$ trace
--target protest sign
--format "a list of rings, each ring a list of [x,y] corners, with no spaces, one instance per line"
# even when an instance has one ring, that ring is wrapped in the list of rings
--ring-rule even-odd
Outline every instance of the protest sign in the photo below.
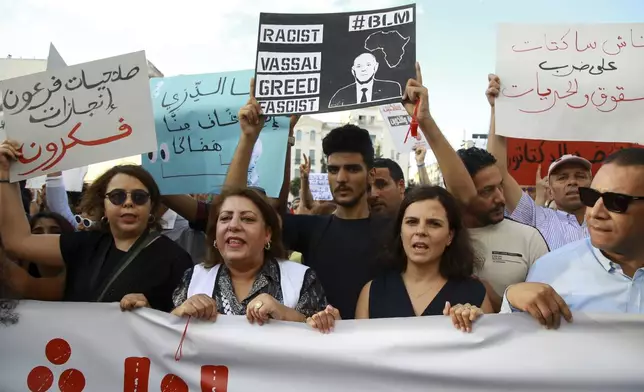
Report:
[[[87,166],[67,170],[62,173],[64,185],[66,191],[74,191],[78,192],[82,191],[84,178],[88,170]],[[53,44],[54,43],[50,43],[49,53],[47,63],[47,71],[52,71],[66,67],[67,65]],[[46,176],[41,176],[28,179],[26,183],[26,188],[31,189],[41,189],[46,182]]]
[[[428,148],[428,144],[422,132],[419,129],[415,137],[411,133],[410,126],[411,122],[411,118],[408,114],[402,103],[394,103],[386,105],[381,105],[379,109],[384,122],[399,153],[408,153],[413,151],[418,147],[423,147]]]
[[[67,392],[100,391],[246,392],[251,391],[310,392],[343,391],[366,392],[403,390],[407,392],[444,391],[587,391],[639,391],[644,383],[644,373],[641,369],[644,321],[640,315],[589,315],[575,312],[573,324],[564,323],[559,330],[547,330],[526,314],[486,315],[476,322],[470,335],[456,330],[448,317],[436,316],[396,319],[339,321],[333,333],[321,334],[302,323],[270,322],[264,326],[250,325],[244,316],[219,316],[215,323],[190,320],[180,353],[178,349],[187,320],[148,309],[122,313],[117,304],[23,302],[18,307],[19,323],[0,329],[0,391],[9,392],[59,390]]]
[[[496,105],[496,132],[500,135],[529,139],[615,142],[642,142],[644,138],[640,128],[644,120],[644,81],[640,76],[644,61],[644,24],[550,25],[521,25],[501,24],[498,30],[496,71],[502,81],[501,90]]]
[[[23,155],[11,168],[11,181],[17,181],[49,173],[154,150],[156,142],[153,126],[152,108],[149,90],[145,52],[138,52],[12,79],[0,82],[7,133],[8,137],[22,143],[21,148]]]
[[[353,109],[400,101],[407,81],[411,77],[415,77],[416,47],[416,8],[413,4],[384,10],[331,14],[260,14],[255,94],[265,114],[321,113]]]
[[[309,184],[309,188],[313,197],[313,200],[319,200],[324,201],[333,200],[333,197],[330,188],[328,180],[328,174],[324,173],[310,173],[308,179]]]
[[[508,171],[521,186],[534,186],[537,168],[541,163],[542,177],[546,175],[550,164],[563,155],[571,154],[583,157],[591,162],[593,175],[596,173],[604,159],[612,153],[620,149],[632,147],[641,147],[640,145],[629,143],[572,142],[568,141],[550,141],[507,138]]]
[[[153,102],[155,127],[159,146],[152,152],[142,156],[142,164],[155,178],[163,194],[210,193],[220,192],[241,133],[237,116],[239,109],[248,101],[250,81],[253,70],[150,79],[150,88]],[[283,180],[290,117],[267,117],[264,127],[254,148],[249,168],[248,185],[263,187],[269,197],[278,197]]]

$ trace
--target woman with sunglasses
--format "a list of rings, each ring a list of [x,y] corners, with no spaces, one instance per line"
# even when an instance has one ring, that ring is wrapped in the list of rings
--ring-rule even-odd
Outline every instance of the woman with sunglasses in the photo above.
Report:
[[[140,166],[132,165],[115,166],[99,177],[88,189],[80,207],[85,211],[97,211],[101,217],[98,230],[51,235],[31,235],[26,217],[21,213],[19,193],[16,185],[9,183],[9,169],[12,161],[20,157],[19,144],[6,140],[0,146],[0,203],[1,215],[0,232],[6,249],[18,258],[32,261],[50,267],[65,267],[66,273],[64,300],[82,302],[112,302],[124,300],[120,304],[125,308],[145,298],[145,306],[164,311],[172,311],[172,292],[178,285],[185,270],[192,266],[191,258],[181,247],[166,237],[159,235],[157,228],[158,223],[156,214],[160,201],[159,189],[151,175]]]

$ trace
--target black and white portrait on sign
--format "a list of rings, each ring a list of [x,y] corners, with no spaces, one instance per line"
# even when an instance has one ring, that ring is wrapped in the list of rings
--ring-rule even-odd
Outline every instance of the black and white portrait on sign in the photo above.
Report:
[[[260,20],[256,66],[255,96],[266,115],[280,115],[330,112],[399,102],[408,79],[415,76],[415,4],[383,10],[333,14],[260,14]]]

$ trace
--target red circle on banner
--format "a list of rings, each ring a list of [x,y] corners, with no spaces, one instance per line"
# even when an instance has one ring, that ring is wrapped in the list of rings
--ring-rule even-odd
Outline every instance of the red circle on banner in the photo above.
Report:
[[[32,369],[28,375],[27,380],[27,384],[29,391],[34,392],[45,392],[49,390],[53,384],[54,377],[52,371],[48,368],[44,366],[39,366]]]
[[[78,370],[74,369],[66,369],[61,375],[58,382],[58,385],[61,392],[82,392],[86,384],[85,378],[83,374]]]
[[[57,365],[61,365],[66,363],[69,359],[71,355],[71,348],[68,342],[61,338],[57,338],[49,341],[46,346],[45,353],[46,357],[52,364]]]
[[[164,392],[189,392],[189,388],[187,384],[179,377],[175,375],[171,374],[167,374],[161,381],[161,390]]]

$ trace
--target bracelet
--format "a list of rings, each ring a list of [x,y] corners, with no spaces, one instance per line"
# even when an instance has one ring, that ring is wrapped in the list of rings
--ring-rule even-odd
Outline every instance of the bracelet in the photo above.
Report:
[[[417,164],[417,167],[420,168],[425,166],[425,163],[421,163],[423,164]]]
[[[8,179],[0,179],[0,183],[10,183],[10,180]]]

